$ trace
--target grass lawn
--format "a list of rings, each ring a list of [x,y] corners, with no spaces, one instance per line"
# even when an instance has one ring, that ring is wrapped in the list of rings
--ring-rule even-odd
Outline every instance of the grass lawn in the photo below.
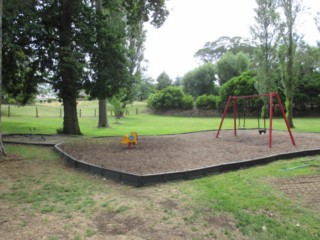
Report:
[[[135,131],[142,135],[148,135],[171,134],[218,129],[221,119],[220,117],[186,117],[164,116],[149,114],[146,110],[146,103],[135,103],[128,108],[129,114],[117,121],[114,117],[109,114],[108,118],[110,127],[105,129],[97,128],[98,118],[94,113],[97,106],[97,102],[84,101],[78,103],[78,114],[81,108],[81,117],[79,116],[80,127],[83,134],[90,136],[119,136]],[[59,116],[61,107],[58,103],[51,103],[53,104],[20,107],[14,106],[10,106],[10,118],[7,113],[9,106],[2,106],[2,119],[1,132],[10,133],[31,133],[31,129],[40,134],[56,134],[56,130],[62,127],[63,119]],[[319,118],[294,118],[295,129],[292,131],[303,131],[320,132]],[[279,130],[285,130],[286,126],[282,118],[275,118],[273,121],[273,128]],[[258,124],[257,119],[249,117],[246,121],[246,128],[257,128]],[[233,118],[226,118],[222,128],[229,129],[233,128]],[[38,108],[38,117],[36,117],[36,108]]]
[[[81,172],[68,166],[64,162],[51,148],[46,147],[11,145],[6,143],[5,147],[9,154],[8,158],[0,158],[0,235],[2,239],[47,239],[51,240],[66,239],[195,239],[260,239],[264,240],[283,239],[312,240],[320,239],[320,156],[307,157],[284,161],[279,161],[266,165],[212,176],[194,180],[176,182],[140,188],[136,188],[113,182],[97,176]],[[130,113],[118,122],[111,116],[109,117],[110,129],[100,129],[96,127],[97,119],[94,115],[95,104],[91,102],[82,102],[78,104],[82,107],[80,122],[82,132],[88,136],[101,136],[122,135],[134,130],[143,135],[149,135],[178,133],[218,129],[220,117],[211,118],[177,117],[152,115],[145,112],[145,104],[136,104],[130,107]],[[35,116],[35,106],[19,107],[10,107],[10,117],[8,117],[8,105],[2,108],[3,114],[1,132],[16,133],[30,133],[30,128],[35,128],[35,133],[53,134],[63,125],[58,104],[48,105],[38,106],[39,117]],[[295,131],[320,132],[319,118],[295,118]],[[282,119],[274,119],[274,129],[286,129]],[[227,119],[222,128],[233,128],[233,119]],[[256,127],[257,119],[247,119],[247,127]]]
[[[188,181],[184,181],[140,188],[131,187],[78,171],[66,165],[52,149],[43,147],[6,145],[10,158],[0,160],[0,225],[0,234],[3,239],[167,239],[300,239],[316,240],[320,238],[319,178],[320,156],[275,162],[267,165]],[[318,181],[299,192],[299,184],[292,184],[292,179],[306,178],[318,176]],[[281,185],[289,185],[291,190],[298,189],[297,195],[291,195],[280,189]]]

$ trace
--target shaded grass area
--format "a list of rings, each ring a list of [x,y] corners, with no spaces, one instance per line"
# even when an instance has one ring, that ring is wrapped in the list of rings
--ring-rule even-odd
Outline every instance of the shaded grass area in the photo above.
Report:
[[[178,233],[181,239],[309,239],[320,239],[320,213],[305,207],[303,203],[304,196],[298,199],[291,199],[273,186],[272,182],[294,177],[319,174],[320,164],[320,156],[309,157],[277,162],[263,166],[226,173],[189,181],[179,182],[143,188],[135,188],[114,183],[99,177],[80,172],[65,165],[56,153],[50,148],[27,146],[7,145],[8,154],[15,154],[13,159],[0,159],[0,200],[2,204],[2,211],[6,211],[14,220],[10,220],[13,224],[17,221],[21,221],[16,228],[17,234],[37,224],[44,230],[49,223],[51,227],[58,226],[55,232],[44,232],[42,236],[51,239],[95,239],[94,237],[116,234],[130,238],[134,234],[141,239],[146,239],[151,236],[161,239],[165,237],[173,239]],[[32,219],[42,217],[41,223],[33,223]],[[29,220],[19,220],[21,215]],[[124,231],[124,225],[128,226],[129,231]],[[101,227],[105,223],[106,229]],[[162,231],[164,235],[157,235]]]

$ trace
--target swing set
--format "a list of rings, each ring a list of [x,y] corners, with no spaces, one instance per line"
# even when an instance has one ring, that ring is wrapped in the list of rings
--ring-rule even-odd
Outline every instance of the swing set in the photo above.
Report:
[[[237,100],[240,99],[250,99],[264,97],[269,97],[269,148],[273,147],[272,146],[272,118],[273,120],[274,99],[274,97],[279,105],[279,106],[281,113],[286,125],[291,141],[294,146],[296,145],[286,117],[284,109],[280,98],[278,93],[271,92],[273,93],[256,95],[240,96],[229,96],[228,100],[226,104],[222,118],[216,136],[217,139],[219,137],[220,131],[227,113],[228,108],[231,101],[233,102],[233,107],[234,129],[234,135],[236,138],[237,134]],[[258,128],[259,134],[265,133],[267,132],[266,125],[266,114],[264,114],[264,127],[260,129],[260,118],[258,118]],[[244,105],[243,118],[243,129],[245,126],[245,107]],[[238,129],[240,129],[240,116],[239,119],[239,124]],[[265,109],[264,109],[266,112],[266,107],[267,105],[265,100]]]

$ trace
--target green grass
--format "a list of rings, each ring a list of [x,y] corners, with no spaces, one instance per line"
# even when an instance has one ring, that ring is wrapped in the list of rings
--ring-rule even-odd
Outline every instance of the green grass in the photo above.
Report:
[[[25,162],[23,166],[28,165],[28,161],[32,161],[31,165],[36,164],[40,169],[33,169],[30,173],[24,172],[21,177],[11,184],[10,191],[0,193],[0,199],[18,203],[19,204],[30,204],[31,211],[46,213],[60,213],[65,215],[69,215],[73,212],[78,211],[85,213],[89,213],[97,207],[94,199],[92,199],[92,191],[99,191],[99,188],[93,180],[89,180],[87,175],[80,175],[75,172],[70,172],[67,174],[60,169],[62,168],[58,166],[59,171],[54,171],[60,163],[60,159],[58,155],[54,153],[51,149],[42,147],[31,147],[10,145],[6,145],[6,148],[9,153],[12,152],[24,157]],[[7,184],[4,182],[0,182],[0,184]]]
[[[174,134],[197,131],[214,130],[218,129],[221,119],[220,117],[188,117],[166,116],[156,115],[147,113],[146,108],[146,103],[135,103],[128,107],[129,114],[117,121],[114,117],[109,114],[108,119],[110,128],[105,129],[97,128],[98,118],[94,115],[94,111],[97,107],[97,101],[83,101],[78,103],[78,113],[81,108],[81,118],[79,115],[79,121],[81,130],[84,135],[93,136],[118,136],[135,131],[142,135]],[[2,119],[1,132],[10,133],[31,133],[31,129],[40,134],[56,134],[56,130],[62,127],[63,120],[60,116],[61,105],[43,105],[19,107],[15,106],[10,106],[11,115],[9,118],[6,114],[8,106],[3,106],[2,111],[3,116]],[[295,129],[292,131],[303,131],[320,132],[319,118],[294,118]],[[282,130],[286,130],[286,126],[282,118],[274,118],[273,123],[273,129]],[[246,121],[246,128],[257,128],[258,124],[257,119],[249,117]],[[226,118],[222,127],[224,129],[233,129],[233,118]],[[38,113],[39,117],[35,116],[35,107],[38,107]],[[136,113],[138,110],[138,116]]]
[[[164,198],[166,194],[175,193],[172,199],[179,207],[175,209],[160,210],[163,214],[158,213],[154,216],[161,216],[160,219],[152,219],[156,222],[159,221],[165,224],[179,222],[179,227],[184,224],[194,232],[198,232],[200,240],[206,236],[201,232],[208,227],[210,223],[205,221],[213,215],[231,216],[230,221],[234,219],[236,228],[249,239],[271,240],[276,239],[302,239],[315,240],[320,238],[320,213],[304,207],[300,199],[291,199],[272,186],[271,181],[292,177],[319,174],[320,164],[320,156],[301,158],[285,161],[280,161],[266,165],[212,176],[185,182],[171,183],[164,188],[160,186],[137,189],[134,195],[127,194],[129,187],[118,184],[111,184],[98,177],[80,172],[64,165],[58,155],[49,148],[32,146],[6,145],[7,151],[21,157],[19,167],[11,170],[17,173],[8,175],[17,177],[7,181],[0,181],[0,201],[14,210],[26,215],[58,216],[75,221],[76,216],[90,220],[100,211],[110,211],[116,214],[134,217],[134,213],[141,196],[147,197],[152,204],[142,208],[142,211],[156,211],[159,202],[163,201],[159,196],[154,198],[148,192],[162,191]],[[74,238],[86,239],[98,234],[96,229],[89,224],[83,229],[82,233],[73,233]],[[225,239],[237,239],[238,233],[231,228],[226,227],[223,232]],[[178,209],[188,209],[187,214],[179,214]],[[27,227],[27,222],[21,222],[21,228]],[[217,233],[211,231],[212,237],[217,238]],[[55,235],[51,235],[49,239],[57,239]],[[44,224],[48,224],[44,218]],[[307,166],[302,168],[298,166]]]
[[[292,161],[281,161],[270,164],[267,166],[258,167],[237,171],[196,180],[186,187],[187,194],[193,196],[193,205],[196,201],[195,209],[201,206],[205,206],[211,210],[214,214],[230,214],[236,219],[236,225],[242,233],[252,239],[304,239],[308,240],[320,238],[320,217],[317,213],[302,207],[299,201],[287,198],[285,195],[274,189],[270,181],[271,178],[286,178],[296,176],[315,174],[319,174],[320,162],[320,156],[315,157],[296,159]],[[303,168],[293,168],[307,164],[310,166]],[[200,214],[192,221],[197,221],[201,214]],[[283,171],[286,169],[295,169],[291,171]]]
[[[320,239],[320,214],[304,207],[301,199],[290,199],[281,192],[275,189],[271,183],[271,179],[284,179],[290,177],[319,174],[320,162],[320,156],[276,162],[263,166],[216,175],[186,182],[170,184],[168,188],[173,192],[181,192],[185,195],[178,201],[179,209],[184,206],[190,210],[191,214],[181,216],[168,210],[162,218],[163,222],[170,222],[176,218],[181,217],[179,224],[185,224],[197,232],[201,232],[201,223],[205,217],[212,215],[223,215],[232,216],[239,231],[249,239],[307,239]],[[135,197],[126,196],[126,190],[123,186],[111,185],[92,175],[80,173],[76,170],[64,166],[58,155],[48,148],[29,146],[6,145],[7,151],[22,157],[21,166],[17,171],[22,171],[17,177],[9,182],[5,179],[0,178],[0,187],[7,190],[0,193],[0,201],[10,203],[11,208],[21,207],[28,215],[37,213],[61,215],[71,220],[74,214],[82,214],[90,219],[98,210],[109,211],[122,215],[129,214],[135,210]],[[144,103],[136,103],[129,108],[130,113],[118,122],[109,114],[109,123],[111,127],[107,129],[100,129],[96,127],[98,118],[93,115],[97,102],[81,102],[82,115],[79,119],[82,132],[88,136],[117,136],[134,131],[142,135],[172,134],[208,130],[215,130],[219,127],[220,117],[183,117],[154,115],[146,112]],[[11,117],[6,116],[6,105],[2,110],[3,115],[2,119],[1,132],[14,133],[30,133],[30,128],[36,128],[36,133],[55,134],[57,129],[61,127],[63,119],[59,116],[60,112],[60,106],[45,106],[38,106],[39,117],[35,117],[35,106],[17,107],[10,107]],[[319,118],[294,118],[295,131],[314,132],[320,132]],[[74,239],[89,238],[97,234],[95,229],[88,227],[81,236],[75,233]],[[275,118],[273,122],[274,129],[283,130],[287,129],[282,118]],[[233,230],[226,228],[224,232],[225,239],[236,239]],[[233,118],[227,118],[223,125],[223,129],[233,129]],[[257,119],[247,119],[246,127],[257,127]],[[48,239],[58,239],[54,234]],[[154,200],[153,207],[160,199]],[[212,232],[212,237],[217,233]],[[136,108],[139,114],[136,116]]]

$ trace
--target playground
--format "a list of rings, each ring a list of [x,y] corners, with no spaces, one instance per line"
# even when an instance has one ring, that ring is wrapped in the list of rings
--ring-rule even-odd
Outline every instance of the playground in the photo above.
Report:
[[[173,135],[151,136],[139,136],[139,142],[131,148],[121,143],[121,137],[116,137],[96,138],[79,141],[73,141],[60,145],[61,149],[78,160],[104,168],[127,173],[139,175],[144,175],[186,171],[234,162],[263,158],[280,154],[297,152],[315,149],[319,149],[320,134],[314,133],[303,133],[295,132],[294,135],[296,146],[292,145],[289,135],[287,131],[273,131],[272,148],[269,148],[268,143],[269,139],[268,134],[259,134],[258,130],[238,130],[235,138],[233,130],[222,130],[218,138],[215,137],[217,131],[210,131]]]

